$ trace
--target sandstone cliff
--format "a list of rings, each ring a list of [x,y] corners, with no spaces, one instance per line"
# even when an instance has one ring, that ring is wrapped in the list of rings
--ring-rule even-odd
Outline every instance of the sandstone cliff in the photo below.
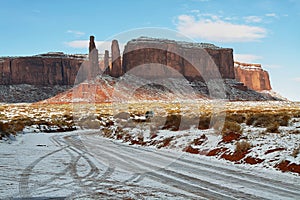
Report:
[[[123,55],[123,70],[125,73],[136,67],[142,67],[140,71],[136,72],[138,76],[157,77],[155,78],[174,77],[182,75],[190,81],[208,79],[217,77],[216,74],[225,79],[234,79],[235,75],[233,65],[233,58],[232,49],[226,48],[220,48],[211,44],[179,42],[177,41],[162,39],[157,39],[143,37],[129,41],[125,47]],[[166,66],[167,66],[175,70],[166,70]]]
[[[42,55],[27,57],[4,57],[0,58],[0,85],[16,85],[20,84],[39,85],[43,85],[47,86],[54,85],[73,85],[78,71],[80,67],[84,60],[84,57],[77,57],[67,56],[63,54],[55,55],[57,54],[46,54]]]
[[[259,64],[252,64],[237,62],[235,62],[234,65],[235,75],[237,80],[243,83],[249,88],[253,90],[259,91],[268,90],[272,90],[271,86],[268,72],[262,69],[261,65]]]
[[[46,99],[56,95],[69,89],[73,86],[79,69],[81,65],[85,60],[85,56],[68,56],[62,53],[49,53],[36,56],[24,57],[4,57],[0,58],[0,102],[16,103],[25,102],[34,102]]]
[[[90,40],[88,60],[86,55],[66,55],[60,52],[44,54],[28,57],[6,57],[0,58],[0,81],[1,91],[5,91],[0,94],[0,101],[5,102],[23,102],[24,98],[28,102],[38,101],[48,98],[66,90],[75,84],[76,85],[86,80],[103,79],[108,78],[106,83],[110,89],[114,87],[114,83],[118,81],[118,77],[125,75],[135,75],[135,77],[162,79],[169,80],[177,89],[182,85],[180,81],[184,77],[194,89],[194,91],[199,97],[212,98],[209,89],[209,82],[219,78],[224,79],[225,95],[216,98],[226,98],[230,100],[262,100],[273,99],[270,95],[268,96],[253,91],[271,90],[268,73],[261,69],[260,65],[247,64],[243,63],[233,62],[233,50],[229,48],[221,48],[211,44],[181,42],[172,40],[148,38],[143,37],[129,41],[126,46],[121,57],[118,41],[113,39],[111,47],[111,57],[109,57],[109,51],[105,51],[103,59],[99,61],[98,54],[93,35]],[[104,101],[112,101],[107,95],[102,95],[107,92],[104,88],[102,92],[97,90],[96,94],[99,94],[99,102]],[[71,101],[72,94],[66,92],[66,102]],[[85,91],[85,87],[79,85],[77,88],[84,88],[78,92]],[[189,92],[181,92],[186,96],[190,95]],[[166,91],[156,91],[157,87],[155,90],[158,94]],[[155,93],[147,87],[151,94]],[[127,85],[127,90],[133,86]],[[132,83],[140,80],[133,79]],[[103,73],[105,76],[97,76]],[[58,98],[52,98],[59,102]],[[11,94],[8,99],[7,93]],[[108,81],[113,77],[113,81]],[[145,87],[143,89],[139,91],[145,91]],[[139,93],[138,96],[144,96]]]
[[[120,52],[119,45],[117,40],[113,40],[112,43],[111,47],[112,61],[112,65],[110,75],[113,77],[119,77],[124,74],[123,73],[121,61],[121,57]]]

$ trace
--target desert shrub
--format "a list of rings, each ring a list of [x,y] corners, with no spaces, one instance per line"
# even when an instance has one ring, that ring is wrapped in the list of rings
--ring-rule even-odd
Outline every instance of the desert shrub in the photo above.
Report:
[[[164,123],[163,129],[168,129],[172,131],[178,131],[181,123],[181,115],[168,115],[166,118],[165,125]]]
[[[256,118],[253,124],[254,126],[259,127],[266,127],[270,125],[271,124],[273,124],[274,120],[274,116],[272,114],[268,113],[259,113],[261,114],[256,114],[255,116]]]
[[[300,118],[300,111],[297,111],[293,112],[293,117],[298,118]]]
[[[246,119],[246,123],[248,126],[253,125],[253,124],[256,119],[255,115],[249,114],[251,115],[248,115]]]
[[[73,116],[69,114],[64,114],[63,117],[66,121],[72,121],[73,120]]]
[[[10,124],[11,128],[11,133],[15,134],[19,132],[24,131],[22,130],[26,127],[25,126],[23,123],[19,123],[18,122]]]
[[[2,136],[6,136],[9,135],[9,124],[7,123],[3,123],[5,122],[0,121],[0,132]]]
[[[239,113],[227,113],[226,116],[225,120],[228,121],[236,122],[240,124],[240,123],[244,123],[246,119],[246,118],[245,114]]]
[[[271,133],[279,133],[280,132],[279,129],[279,123],[277,122],[273,122],[273,123],[269,125],[266,129],[266,132]]]
[[[247,118],[246,123],[248,125],[252,125],[258,127],[267,127],[271,126],[275,123],[277,123],[281,126],[288,126],[291,116],[290,114],[286,112],[276,113],[267,112],[265,113],[258,113],[252,114]]]
[[[21,123],[25,126],[30,126],[34,124],[33,120],[29,118],[21,118],[23,119],[19,119],[19,123]]]
[[[5,123],[1,122],[0,123],[0,131],[2,134],[3,135],[15,134],[22,131],[25,127],[25,125],[16,120],[13,121]]]
[[[211,116],[207,115],[204,115],[200,116],[199,120],[198,129],[202,130],[207,129],[209,129],[210,126]]]
[[[245,141],[241,141],[236,143],[235,152],[238,153],[244,153],[248,151],[251,147],[251,144],[249,142]]]
[[[288,126],[289,122],[291,118],[291,115],[287,113],[283,112],[285,113],[280,113],[275,115],[274,118],[275,121],[279,123],[280,126]]]
[[[242,130],[240,124],[236,122],[230,121],[225,121],[222,131],[222,134],[226,134],[230,132],[232,132],[240,134],[242,133]]]

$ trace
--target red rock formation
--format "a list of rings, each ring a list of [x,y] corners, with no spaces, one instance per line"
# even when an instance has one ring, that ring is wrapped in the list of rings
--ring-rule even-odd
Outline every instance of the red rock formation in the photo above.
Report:
[[[93,52],[91,51],[97,48],[96,47],[94,40],[96,38],[94,36],[90,36],[89,47],[89,53]]]
[[[104,74],[109,75],[110,73],[109,57],[109,51],[107,50],[105,50],[104,59],[104,66],[103,71],[104,69]]]
[[[14,85],[19,84],[42,85],[73,85],[77,75],[79,69],[84,60],[83,56],[79,58],[73,57],[69,57],[65,55],[63,56],[40,56],[24,57],[8,58],[10,57],[0,59],[0,85]]]
[[[112,59],[112,66],[110,75],[113,77],[119,77],[123,74],[121,60],[119,45],[117,40],[113,40],[112,43],[111,47]]]
[[[235,79],[233,63],[232,49],[219,48],[210,44],[198,44],[156,39],[142,37],[128,42],[125,48],[123,56],[123,69],[125,73],[136,67],[141,67],[141,70],[136,72],[138,76],[157,77],[155,78],[174,77],[181,75],[192,81],[193,80],[200,80],[212,78],[220,77],[228,79]],[[168,67],[169,67],[175,70],[168,70]]]
[[[90,80],[94,78],[98,74],[100,69],[98,55],[98,51],[95,44],[94,39],[95,39],[94,36],[90,36],[89,49],[89,67],[86,69],[88,70],[87,72],[88,76],[87,79]]]
[[[260,64],[249,64],[245,63],[235,62],[234,68],[236,77],[237,80],[243,83],[249,88],[253,90],[259,91],[266,90],[272,90],[271,86],[268,72],[262,69]]]

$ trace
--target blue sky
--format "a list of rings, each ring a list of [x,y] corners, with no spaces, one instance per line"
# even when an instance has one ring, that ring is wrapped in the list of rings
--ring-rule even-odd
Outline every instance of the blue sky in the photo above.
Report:
[[[289,99],[300,101],[300,68],[299,63],[300,53],[300,1],[296,0],[197,0],[131,0],[125,1],[75,0],[0,0],[0,22],[1,26],[0,37],[0,56],[31,55],[54,51],[62,51],[66,53],[86,53],[86,41],[90,35],[95,35],[98,42],[104,41],[114,36],[132,29],[148,27],[156,27],[167,28],[181,33],[199,42],[209,42],[219,46],[233,48],[236,60],[247,62],[260,63],[270,74],[273,89]]]

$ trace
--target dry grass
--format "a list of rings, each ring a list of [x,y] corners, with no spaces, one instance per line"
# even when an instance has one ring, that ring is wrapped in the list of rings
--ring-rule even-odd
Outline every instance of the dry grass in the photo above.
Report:
[[[225,120],[228,121],[236,122],[240,124],[245,122],[246,118],[246,115],[243,113],[234,113],[228,112],[227,111]]]
[[[236,122],[232,121],[225,121],[222,131],[222,135],[232,132],[240,134],[242,134],[242,130],[240,124]]]
[[[163,129],[167,129],[173,131],[178,131],[181,123],[181,115],[177,115],[171,114],[173,115],[168,115],[166,119],[165,124],[163,127]]]
[[[206,114],[202,115],[199,117],[199,120],[198,129],[202,130],[207,129],[211,128],[210,127],[211,115],[204,115]]]
[[[91,105],[77,104],[54,104],[50,105],[44,104],[25,104],[19,105],[15,104],[5,105],[0,105],[0,121],[3,123],[8,123],[8,125],[2,125],[2,132],[9,132],[14,133],[22,128],[22,126],[29,126],[33,124],[44,125],[73,126],[76,121],[76,115],[85,115],[89,113],[99,120],[100,124],[106,123],[105,126],[110,126],[114,124],[107,122],[108,117],[118,113],[124,113],[124,116],[118,116],[119,118],[127,120],[128,116],[139,115],[144,115],[147,110],[154,110],[154,116],[151,120],[143,123],[149,123],[155,126],[158,131],[162,127],[174,130],[183,130],[188,129],[193,125],[198,126],[199,129],[206,129],[210,128],[212,111],[215,103],[204,102],[200,102],[188,104],[161,102],[140,102],[138,103],[113,104],[107,103],[93,105],[96,108],[91,110]],[[298,103],[286,106],[285,104],[266,104],[263,102],[256,104],[238,104],[238,106],[233,102],[228,102],[222,111],[224,114],[226,111],[226,120],[224,130],[220,131],[230,131],[241,132],[236,124],[244,123],[259,127],[271,127],[276,122],[281,126],[288,126],[291,117],[300,117],[300,111]],[[82,120],[82,124],[87,124],[88,127],[98,128],[98,124],[97,120],[90,122]],[[290,134],[299,134],[299,130],[293,130]],[[132,123],[127,125],[135,126],[138,124]],[[200,113],[202,114],[198,117],[194,117]]]
[[[279,133],[280,132],[279,129],[279,123],[277,122],[273,122],[272,124],[268,124],[270,125],[266,128],[266,132],[271,133]]]
[[[251,144],[249,142],[245,141],[240,141],[236,143],[236,145],[235,152],[238,153],[244,153],[248,151],[251,147]]]
[[[252,125],[258,127],[269,127],[276,123],[277,123],[281,126],[288,126],[291,118],[291,114],[287,112],[263,112],[259,113],[248,113],[248,116],[246,120],[246,124],[248,125]]]

